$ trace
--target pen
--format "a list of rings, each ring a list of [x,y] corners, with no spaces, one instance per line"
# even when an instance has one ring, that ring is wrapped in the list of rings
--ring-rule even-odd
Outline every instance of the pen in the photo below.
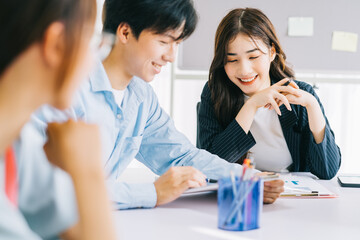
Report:
[[[284,197],[301,197],[316,196],[320,196],[320,194],[318,193],[290,193],[288,194],[282,194],[279,196]]]
[[[299,88],[295,82],[294,83],[293,79],[290,78],[287,82],[282,85],[284,86],[288,86],[289,85],[294,88],[296,89],[300,89]]]
[[[288,86],[292,80],[293,79],[289,79],[286,83],[283,84],[283,86]]]
[[[252,177],[253,173],[253,170],[255,166],[253,153],[252,152],[248,152],[246,157],[243,162],[242,167],[243,165],[243,171],[242,180],[246,181],[247,180]]]
[[[241,178],[243,180],[248,180],[246,179],[247,175],[247,173],[246,175],[249,165],[250,167],[250,163],[253,161],[250,159],[250,155],[252,158],[252,153],[248,152],[246,158],[244,160],[242,165],[243,169],[243,170]]]
[[[223,224],[223,226],[224,226],[231,221],[237,212],[237,211],[241,211],[240,207],[245,200],[248,196],[248,195],[252,190],[256,184],[258,180],[259,179],[253,179],[249,181],[251,181],[251,184],[248,186],[243,194],[238,194],[237,198],[233,201],[228,214]]]
[[[292,191],[301,193],[312,194],[318,194],[318,191],[314,191],[301,189],[293,188],[285,186],[284,185],[284,190]]]
[[[216,183],[219,181],[215,179],[206,178],[206,182],[209,183]]]
[[[232,186],[232,189],[234,198],[236,198],[237,194],[235,179],[235,176],[233,171],[231,171],[230,174]]]

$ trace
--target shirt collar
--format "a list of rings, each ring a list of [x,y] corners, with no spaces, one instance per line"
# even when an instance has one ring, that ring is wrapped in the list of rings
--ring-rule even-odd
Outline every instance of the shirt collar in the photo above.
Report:
[[[109,78],[108,77],[102,63],[99,61],[97,61],[95,69],[90,73],[89,77],[92,91],[94,92],[105,91],[111,91],[112,89]]]
[[[104,67],[101,61],[97,61],[96,66],[93,71],[89,74],[89,78],[91,90],[94,92],[112,92],[112,88],[111,84]],[[143,80],[135,76],[134,76],[130,82],[126,89],[128,90],[130,95],[134,94],[138,100],[139,101],[141,102],[145,98],[147,94],[145,93],[141,83],[143,82]],[[127,102],[127,100],[124,96],[123,104]],[[125,97],[127,95],[126,91],[125,93]]]

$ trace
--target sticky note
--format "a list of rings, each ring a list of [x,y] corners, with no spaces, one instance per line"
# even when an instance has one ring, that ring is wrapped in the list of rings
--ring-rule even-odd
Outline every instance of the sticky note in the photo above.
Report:
[[[332,37],[332,50],[345,51],[351,52],[355,52],[357,51],[358,39],[358,34],[354,33],[337,31],[334,31]]]
[[[288,36],[313,36],[314,32],[314,18],[312,17],[290,17],[288,20]]]

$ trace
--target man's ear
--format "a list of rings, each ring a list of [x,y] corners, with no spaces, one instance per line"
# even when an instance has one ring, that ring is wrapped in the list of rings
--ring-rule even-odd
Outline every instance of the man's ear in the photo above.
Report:
[[[118,26],[116,34],[118,40],[123,43],[127,43],[132,34],[132,31],[130,27],[127,23],[122,23]]]
[[[53,22],[47,29],[44,34],[44,36],[41,45],[42,43],[42,51],[44,58],[45,64],[50,67],[55,67],[55,68],[59,67],[62,62],[64,57],[65,47],[65,39],[64,26],[62,23],[58,22]]]

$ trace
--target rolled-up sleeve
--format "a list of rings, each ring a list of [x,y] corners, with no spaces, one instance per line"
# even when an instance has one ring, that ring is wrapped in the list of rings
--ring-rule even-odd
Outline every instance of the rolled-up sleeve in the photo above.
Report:
[[[157,196],[154,184],[152,183],[145,183],[133,184],[135,183],[130,184],[122,182],[111,180],[107,180],[106,184],[107,184],[110,199],[114,202],[114,208],[117,209],[142,208],[151,208],[155,207],[157,200]]]

